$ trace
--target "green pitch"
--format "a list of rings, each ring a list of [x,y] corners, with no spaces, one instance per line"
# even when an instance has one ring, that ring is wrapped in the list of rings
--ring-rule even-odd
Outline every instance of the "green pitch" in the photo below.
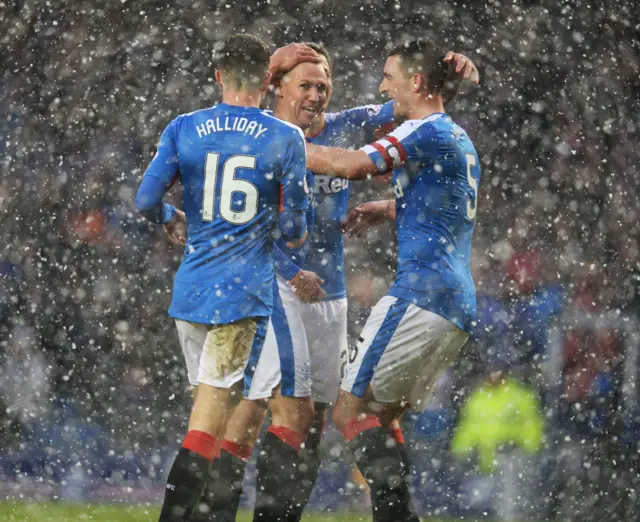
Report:
[[[155,504],[150,506],[138,505],[50,503],[18,503],[2,502],[0,506],[0,521],[5,522],[147,522],[157,522],[159,511],[159,506]],[[303,522],[370,522],[371,518],[367,516],[350,514],[330,515],[316,514],[304,516]],[[250,522],[252,518],[250,512],[242,512],[238,517],[237,522]]]

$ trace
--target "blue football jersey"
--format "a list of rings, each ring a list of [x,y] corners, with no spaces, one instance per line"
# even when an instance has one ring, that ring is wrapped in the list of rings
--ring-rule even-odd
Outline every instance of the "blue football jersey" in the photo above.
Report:
[[[468,135],[445,114],[436,112],[423,120],[408,120],[386,137],[362,148],[372,160],[381,174],[393,169],[393,187],[396,197],[396,224],[398,247],[397,274],[389,295],[406,300],[446,318],[465,331],[471,332],[476,316],[476,304],[475,287],[470,268],[471,243],[475,222],[478,186],[481,172],[477,154]]]
[[[350,190],[349,181],[323,176],[314,176],[309,171],[309,184],[313,192],[311,203],[314,217],[307,216],[307,222],[313,221],[313,231],[301,249],[288,249],[284,244],[278,243],[281,250],[300,268],[316,272],[324,281],[323,288],[327,294],[326,300],[333,300],[346,297],[346,291],[344,265],[344,240],[340,227],[347,213]],[[373,133],[376,129],[393,121],[393,110],[392,101],[384,105],[368,105],[325,115],[325,125],[319,133],[313,136],[307,136],[307,142],[314,144],[346,148],[371,141]]]
[[[171,122],[162,135],[156,156],[145,173],[145,178],[158,179],[167,187],[177,178],[182,183],[183,207],[187,222],[187,241],[184,256],[175,278],[172,301],[169,312],[172,317],[206,324],[222,324],[253,316],[269,316],[272,309],[273,269],[272,240],[279,215],[302,214],[308,209],[304,136],[298,127],[282,121],[256,108],[234,106],[223,103],[210,108],[179,116]],[[287,231],[280,218],[280,228],[286,236]],[[295,237],[300,232],[292,229],[290,236]]]

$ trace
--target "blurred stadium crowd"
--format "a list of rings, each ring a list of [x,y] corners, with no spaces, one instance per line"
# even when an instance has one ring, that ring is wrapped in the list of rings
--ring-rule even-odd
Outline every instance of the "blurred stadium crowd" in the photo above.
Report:
[[[166,313],[179,251],[136,215],[131,202],[163,127],[176,115],[216,103],[219,95],[213,80],[212,48],[230,32],[256,33],[274,47],[294,41],[321,41],[335,57],[333,110],[380,101],[377,88],[386,48],[405,36],[428,36],[472,58],[481,72],[481,87],[464,90],[448,109],[474,140],[483,167],[475,241],[474,264],[480,311],[476,338],[440,383],[429,411],[407,420],[418,472],[424,511],[461,511],[461,503],[490,510],[470,492],[464,503],[464,477],[481,477],[465,459],[454,460],[449,451],[461,405],[491,371],[507,372],[537,397],[546,434],[537,469],[555,485],[531,501],[552,510],[568,487],[579,497],[595,482],[615,487],[603,469],[621,455],[629,461],[635,453],[635,369],[638,316],[640,308],[640,214],[636,188],[640,182],[640,14],[633,2],[539,1],[461,3],[373,0],[363,2],[268,0],[239,2],[214,0],[162,2],[153,0],[80,2],[0,1],[0,109],[0,423],[1,473],[6,477],[43,476],[44,483],[102,474],[111,483],[153,483],[182,435],[190,397],[175,330]],[[385,292],[394,274],[394,246],[389,228],[347,242],[351,335],[356,335],[373,303]],[[353,204],[390,194],[384,183],[354,185]],[[326,475],[326,498],[316,493],[317,506],[338,488]],[[570,459],[574,467],[545,465],[545,460]],[[572,477],[555,477],[553,468],[576,470]],[[328,444],[329,471],[340,450]],[[587,474],[600,461],[599,479]],[[468,489],[478,491],[478,482],[468,482]]]

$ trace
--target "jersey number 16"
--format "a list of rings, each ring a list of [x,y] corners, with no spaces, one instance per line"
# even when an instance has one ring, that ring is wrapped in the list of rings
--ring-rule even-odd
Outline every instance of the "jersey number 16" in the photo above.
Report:
[[[256,169],[256,157],[244,155],[235,155],[227,158],[220,170],[222,171],[220,191],[219,214],[224,220],[232,224],[242,225],[252,220],[258,214],[258,207],[259,195],[257,187],[249,181],[235,177],[237,169]],[[219,175],[219,153],[209,152],[205,160],[202,217],[203,221],[213,222],[215,218],[215,197]],[[244,195],[244,208],[238,211],[234,210],[233,193],[240,193]]]

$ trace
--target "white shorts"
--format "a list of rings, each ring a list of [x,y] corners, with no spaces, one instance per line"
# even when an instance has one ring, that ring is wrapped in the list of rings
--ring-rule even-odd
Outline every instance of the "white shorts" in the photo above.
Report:
[[[310,304],[303,303],[298,299],[289,283],[278,276],[277,280],[278,292],[274,294],[274,311],[269,324],[264,348],[255,371],[247,396],[251,400],[271,397],[275,387],[281,383],[281,393],[285,396],[303,397],[312,396],[315,402],[333,403],[336,399],[340,380],[340,369],[341,353],[344,359],[348,351],[347,330],[347,298]]]
[[[375,400],[381,402],[408,402],[411,408],[421,410],[425,408],[428,395],[442,372],[450,364],[469,337],[468,333],[463,331],[449,321],[438,315],[416,306],[407,301],[386,295],[373,308],[360,337],[349,355],[344,378],[341,384],[341,389],[362,398],[370,384]]]
[[[254,370],[261,355],[267,331],[268,317],[250,317],[229,324],[213,325],[176,320],[176,324],[180,342],[187,366],[188,378],[191,385],[204,384],[221,388],[228,388],[244,378],[245,382],[250,381]]]

